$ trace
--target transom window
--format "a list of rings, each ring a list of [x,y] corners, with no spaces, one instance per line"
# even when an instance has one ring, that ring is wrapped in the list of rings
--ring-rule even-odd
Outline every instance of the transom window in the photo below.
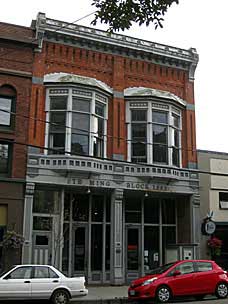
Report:
[[[107,107],[108,100],[106,96],[91,90],[87,91],[82,89],[70,89],[56,90],[52,89],[48,90],[47,109],[47,120],[50,122],[47,125],[47,130],[48,138],[46,143],[49,149],[48,154],[62,154],[67,153],[83,155],[90,155],[100,157],[106,157],[106,151]]]
[[[130,121],[129,136],[131,144],[129,146],[128,155],[130,156],[129,160],[136,162],[155,163],[180,167],[181,139],[181,114],[179,110],[170,105],[154,104],[150,101],[147,103],[143,102],[143,107],[140,108],[140,103],[130,103]]]

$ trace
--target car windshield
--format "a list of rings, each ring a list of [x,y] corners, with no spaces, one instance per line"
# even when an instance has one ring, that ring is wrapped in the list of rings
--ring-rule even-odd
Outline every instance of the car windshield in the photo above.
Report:
[[[150,273],[151,274],[161,274],[168,270],[169,268],[176,264],[176,262],[172,262],[174,263],[169,263],[164,265],[152,270]]]

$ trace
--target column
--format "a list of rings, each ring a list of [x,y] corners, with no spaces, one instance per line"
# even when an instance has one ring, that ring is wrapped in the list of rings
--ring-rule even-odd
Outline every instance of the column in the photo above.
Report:
[[[26,183],[26,189],[24,207],[23,231],[23,235],[25,239],[25,241],[22,250],[22,264],[31,263],[32,263],[32,226],[33,224],[32,217],[33,201],[35,185],[34,183]]]
[[[199,246],[195,247],[195,253],[194,251],[195,258],[200,258],[200,248],[199,248],[201,232],[201,227],[200,208],[200,196],[198,192],[196,193],[194,193],[191,198],[192,214],[192,243],[197,245]]]
[[[123,208],[123,189],[115,189],[112,195],[111,208],[111,241],[112,247],[111,245],[112,250],[111,255],[111,284],[114,285],[122,285],[124,282],[123,256],[123,216],[122,212]]]

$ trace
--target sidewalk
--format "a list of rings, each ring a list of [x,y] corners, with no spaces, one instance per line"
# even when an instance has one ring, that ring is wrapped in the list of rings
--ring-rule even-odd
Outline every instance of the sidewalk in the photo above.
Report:
[[[122,303],[120,304],[128,303],[127,297],[128,293],[127,294],[128,286],[89,286],[88,289],[88,295],[72,300],[72,303],[78,303],[76,304],[83,303],[81,304],[91,303],[96,304],[100,303],[105,304],[117,304]]]

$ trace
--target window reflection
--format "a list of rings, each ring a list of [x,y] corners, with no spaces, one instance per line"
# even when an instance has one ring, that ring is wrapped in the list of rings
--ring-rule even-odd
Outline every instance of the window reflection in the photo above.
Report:
[[[89,203],[88,196],[77,194],[76,193],[73,197],[72,208],[73,208],[72,213],[72,219],[75,221],[88,221],[88,219]]]

